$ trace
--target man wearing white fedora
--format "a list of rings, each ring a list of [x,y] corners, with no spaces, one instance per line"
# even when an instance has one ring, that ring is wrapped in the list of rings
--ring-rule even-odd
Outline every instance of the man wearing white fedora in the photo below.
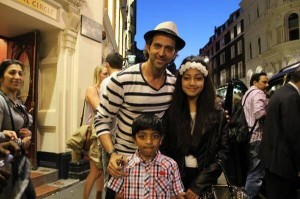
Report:
[[[106,88],[108,92],[104,92],[103,99],[97,109],[97,113],[95,119],[95,128],[99,139],[104,149],[109,155],[109,159],[108,170],[111,175],[116,176],[126,176],[126,173],[122,172],[122,167],[119,161],[123,160],[123,156],[127,157],[135,152],[137,148],[131,137],[131,125],[134,119],[142,113],[149,112],[154,113],[161,118],[166,110],[169,108],[176,78],[173,74],[166,69],[168,65],[175,59],[177,54],[185,45],[185,41],[179,37],[175,22],[168,21],[159,24],[152,30],[145,33],[144,38],[146,42],[145,49],[149,55],[147,62],[137,64],[127,68],[119,73],[111,79]],[[110,124],[116,119],[117,123],[117,127],[111,133]],[[113,143],[111,138],[111,134],[115,134],[115,142]]]

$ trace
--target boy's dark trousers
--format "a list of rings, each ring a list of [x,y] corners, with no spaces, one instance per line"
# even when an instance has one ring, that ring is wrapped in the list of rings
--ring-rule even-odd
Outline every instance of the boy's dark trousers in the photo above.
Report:
[[[111,189],[109,188],[108,187],[106,191],[106,195],[105,199],[114,199],[115,197],[115,192]]]

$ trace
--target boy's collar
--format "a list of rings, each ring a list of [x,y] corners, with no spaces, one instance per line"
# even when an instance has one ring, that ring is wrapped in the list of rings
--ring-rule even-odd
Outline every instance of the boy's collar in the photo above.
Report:
[[[140,157],[139,152],[139,150],[137,150],[133,156],[133,164],[139,163],[142,162],[144,163],[149,162],[153,162],[160,161],[159,158],[158,158],[161,153],[159,150],[157,151],[155,156],[150,160],[146,161],[148,160],[144,160]]]
[[[157,150],[154,156],[149,160],[144,160],[140,155],[140,153],[138,149],[137,151],[137,155],[139,158],[140,160],[141,158],[141,162],[151,162],[156,159],[157,156],[159,152]]]

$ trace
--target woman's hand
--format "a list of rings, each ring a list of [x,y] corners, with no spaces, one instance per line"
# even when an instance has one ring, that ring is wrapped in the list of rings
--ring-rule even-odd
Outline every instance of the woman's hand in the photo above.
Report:
[[[115,195],[115,199],[124,199],[124,198],[123,194],[119,193],[116,193]]]
[[[11,154],[15,156],[15,157],[20,155],[21,154],[21,150],[18,144],[14,141],[8,141],[0,143],[0,156],[7,155],[7,154]]]
[[[22,140],[22,143],[23,149],[26,149],[30,146],[31,142],[31,136],[26,136],[28,137],[24,137]]]
[[[21,128],[19,131],[20,136],[24,138],[26,137],[30,137],[31,139],[32,134],[30,130],[26,128]]]
[[[183,193],[179,193],[178,195],[174,196],[170,196],[170,199],[185,199],[185,192],[181,192]]]
[[[199,199],[199,196],[191,190],[189,189],[188,189],[185,195],[185,198],[188,199]]]
[[[20,146],[19,148],[18,144],[13,141],[6,141],[8,142],[4,142],[0,143],[0,155],[3,156],[9,154],[14,154],[12,155],[16,156],[20,155],[21,151]],[[0,193],[2,192],[5,187],[8,183],[8,181],[11,175],[12,174],[7,171],[4,171],[6,170],[0,168]]]
[[[5,136],[5,137],[11,139],[9,140],[14,140],[18,139],[16,132],[11,130],[4,130],[3,133]]]

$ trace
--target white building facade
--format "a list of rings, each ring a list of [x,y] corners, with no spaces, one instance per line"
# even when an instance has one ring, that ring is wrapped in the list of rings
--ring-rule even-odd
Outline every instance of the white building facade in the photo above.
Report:
[[[299,19],[300,15],[300,0],[243,0],[240,5],[244,11],[244,33],[245,49],[246,79],[245,83],[249,84],[250,77],[253,73],[263,71],[267,72],[269,76],[277,72],[282,68],[293,63],[300,61],[300,44],[299,31],[300,23]]]

